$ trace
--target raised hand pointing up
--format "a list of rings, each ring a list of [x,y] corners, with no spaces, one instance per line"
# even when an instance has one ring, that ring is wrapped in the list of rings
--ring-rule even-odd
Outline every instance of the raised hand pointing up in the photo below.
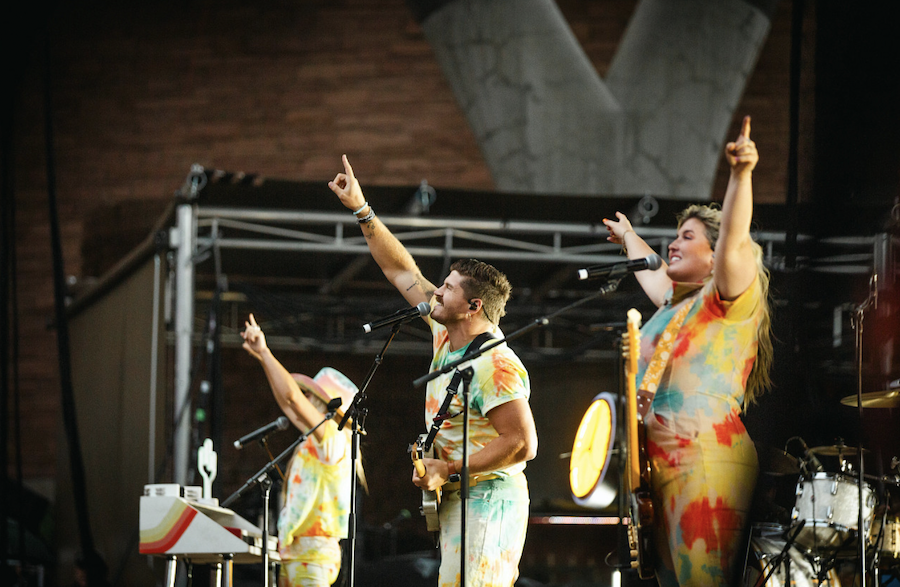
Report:
[[[725,149],[726,158],[733,171],[738,172],[751,172],[755,167],[759,158],[755,143],[750,139],[751,117],[746,115],[743,120],[741,132],[737,139],[733,142],[727,143]]]

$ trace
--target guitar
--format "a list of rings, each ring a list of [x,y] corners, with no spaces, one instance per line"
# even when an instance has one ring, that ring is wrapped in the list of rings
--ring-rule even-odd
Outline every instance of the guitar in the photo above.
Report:
[[[433,491],[422,489],[422,504],[420,507],[420,513],[425,517],[427,530],[431,532],[436,532],[440,530],[439,512],[441,497],[441,490],[439,488]],[[426,435],[420,435],[418,439],[409,447],[410,456],[417,473],[420,477],[425,475],[426,471],[423,461],[424,453],[423,446]]]
[[[637,392],[636,378],[639,350],[641,315],[637,310],[632,308],[627,312],[627,331],[623,342],[626,376],[626,432],[627,454],[626,473],[623,480],[626,493],[629,497],[629,513],[631,521],[628,530],[629,547],[631,552],[631,567],[637,569],[640,579],[651,579],[654,575],[653,528],[655,515],[650,490],[650,464],[646,452],[646,437],[643,420],[637,410]]]

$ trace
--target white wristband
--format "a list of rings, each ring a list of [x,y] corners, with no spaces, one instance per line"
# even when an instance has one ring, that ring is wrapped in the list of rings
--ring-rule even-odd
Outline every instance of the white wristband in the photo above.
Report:
[[[363,211],[369,204],[366,200],[363,205],[360,208],[353,212],[353,215],[356,215]]]

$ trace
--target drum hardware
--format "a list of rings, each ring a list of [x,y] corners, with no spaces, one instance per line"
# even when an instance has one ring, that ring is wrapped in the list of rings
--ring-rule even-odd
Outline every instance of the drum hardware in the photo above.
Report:
[[[802,520],[789,529],[777,524],[757,524],[752,527],[751,549],[756,561],[750,561],[746,570],[744,580],[744,587],[784,587],[788,585],[795,587],[840,587],[841,583],[836,569],[818,557],[811,556],[797,548],[794,539],[804,528],[806,522]]]
[[[900,474],[892,476],[885,475],[879,476],[869,474],[865,474],[864,478],[877,483],[882,483],[890,485],[895,485],[900,486]]]
[[[900,519],[896,516],[889,516],[886,509],[881,516],[877,516],[873,524],[871,544],[874,550],[875,555],[879,560],[884,562],[884,566],[893,566],[900,562]]]
[[[836,456],[840,458],[858,455],[860,449],[856,447],[843,444],[843,440],[838,438],[835,445],[820,446],[809,449],[814,454],[825,456]],[[864,454],[869,452],[868,449],[863,448],[862,451]]]
[[[805,525],[806,521],[802,519],[793,529],[786,541],[781,551],[767,564],[771,567],[768,572],[764,577],[760,584],[765,585],[780,566],[784,566],[784,577],[791,577],[790,567],[791,559],[788,552]]]

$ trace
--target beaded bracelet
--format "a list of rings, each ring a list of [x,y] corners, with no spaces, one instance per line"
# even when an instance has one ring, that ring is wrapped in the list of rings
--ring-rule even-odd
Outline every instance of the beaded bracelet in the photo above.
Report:
[[[358,214],[366,208],[369,204],[366,200],[363,205],[355,211],[354,210],[353,215],[357,215]]]
[[[373,210],[370,206],[370,210],[368,214],[361,218],[358,218],[358,223],[361,224],[365,224],[369,222],[374,219],[375,215],[374,208]]]

